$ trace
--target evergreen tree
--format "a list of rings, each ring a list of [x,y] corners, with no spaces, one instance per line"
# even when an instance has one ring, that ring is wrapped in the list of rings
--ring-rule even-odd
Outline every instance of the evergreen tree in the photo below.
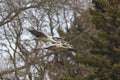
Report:
[[[120,0],[93,0],[94,9],[92,9],[91,8],[90,13],[92,16],[92,21],[95,25],[97,32],[97,36],[92,36],[91,39],[92,40],[91,47],[91,51],[90,49],[91,55],[83,57],[84,56],[76,56],[75,59],[77,63],[82,63],[93,67],[94,69],[94,73],[93,73],[86,78],[86,80],[116,80],[120,80]]]

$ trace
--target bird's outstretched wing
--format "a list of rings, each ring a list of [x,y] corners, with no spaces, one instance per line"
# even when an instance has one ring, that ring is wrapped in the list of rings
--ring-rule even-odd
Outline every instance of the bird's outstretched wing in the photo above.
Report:
[[[28,29],[29,33],[30,32],[37,37],[47,37],[47,35],[46,35],[42,32],[41,31],[33,30]]]

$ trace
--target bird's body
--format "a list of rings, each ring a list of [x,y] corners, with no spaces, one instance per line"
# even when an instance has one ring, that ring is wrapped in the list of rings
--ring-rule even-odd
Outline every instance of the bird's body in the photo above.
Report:
[[[69,50],[74,51],[76,50],[69,45],[64,45],[63,43],[59,42],[58,43],[50,45],[51,46],[46,46],[41,49],[43,49],[56,50]]]
[[[62,44],[61,42],[56,42],[58,43],[52,44],[48,46],[43,47],[43,49],[47,49],[54,50],[59,48],[63,45]]]

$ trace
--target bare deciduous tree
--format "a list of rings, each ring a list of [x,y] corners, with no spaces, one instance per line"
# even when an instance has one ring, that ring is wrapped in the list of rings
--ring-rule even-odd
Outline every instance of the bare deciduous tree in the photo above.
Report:
[[[5,79],[10,80],[14,79],[17,80],[44,80],[48,79],[55,80],[59,80],[64,76],[70,76],[68,75],[69,73],[72,77],[76,74],[74,70],[75,66],[79,69],[73,61],[72,58],[73,55],[71,51],[57,51],[43,50],[39,50],[39,48],[45,45],[42,41],[37,41],[33,40],[34,35],[33,37],[26,29],[27,28],[33,28],[37,30],[41,30],[47,34],[54,36],[58,36],[57,29],[58,28],[62,28],[68,31],[72,22],[74,21],[74,12],[78,15],[80,15],[84,9],[83,4],[83,2],[79,0],[60,0],[62,1],[56,0],[10,0],[1,0],[0,3],[0,55],[1,59],[0,70],[0,78],[3,80]]]

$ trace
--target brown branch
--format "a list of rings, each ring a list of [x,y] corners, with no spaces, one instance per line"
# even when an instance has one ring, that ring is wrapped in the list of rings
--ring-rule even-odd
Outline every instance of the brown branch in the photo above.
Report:
[[[8,74],[16,71],[17,69],[17,71],[20,70],[30,67],[32,65],[34,65],[40,62],[39,61],[40,58],[36,58],[36,60],[35,60],[24,65],[25,66],[16,67],[16,69],[10,69],[0,72],[0,77],[6,74]]]
[[[0,22],[0,28],[1,26],[13,20],[16,16],[18,16],[18,14],[20,14],[22,11],[26,10],[26,9],[33,8],[33,6],[30,6],[30,7],[24,7],[24,8],[21,8],[16,10],[10,13],[5,19]],[[13,14],[14,14],[14,15]],[[12,15],[13,15],[13,16]]]
[[[6,16],[0,23],[0,27],[5,24],[11,21],[23,11],[24,11],[31,8],[36,8],[41,7],[41,6],[43,2],[41,2],[37,3],[36,5],[34,5],[27,7],[20,8],[13,11]],[[47,0],[43,1],[45,2]],[[13,14],[14,14],[14,15],[13,16]]]

